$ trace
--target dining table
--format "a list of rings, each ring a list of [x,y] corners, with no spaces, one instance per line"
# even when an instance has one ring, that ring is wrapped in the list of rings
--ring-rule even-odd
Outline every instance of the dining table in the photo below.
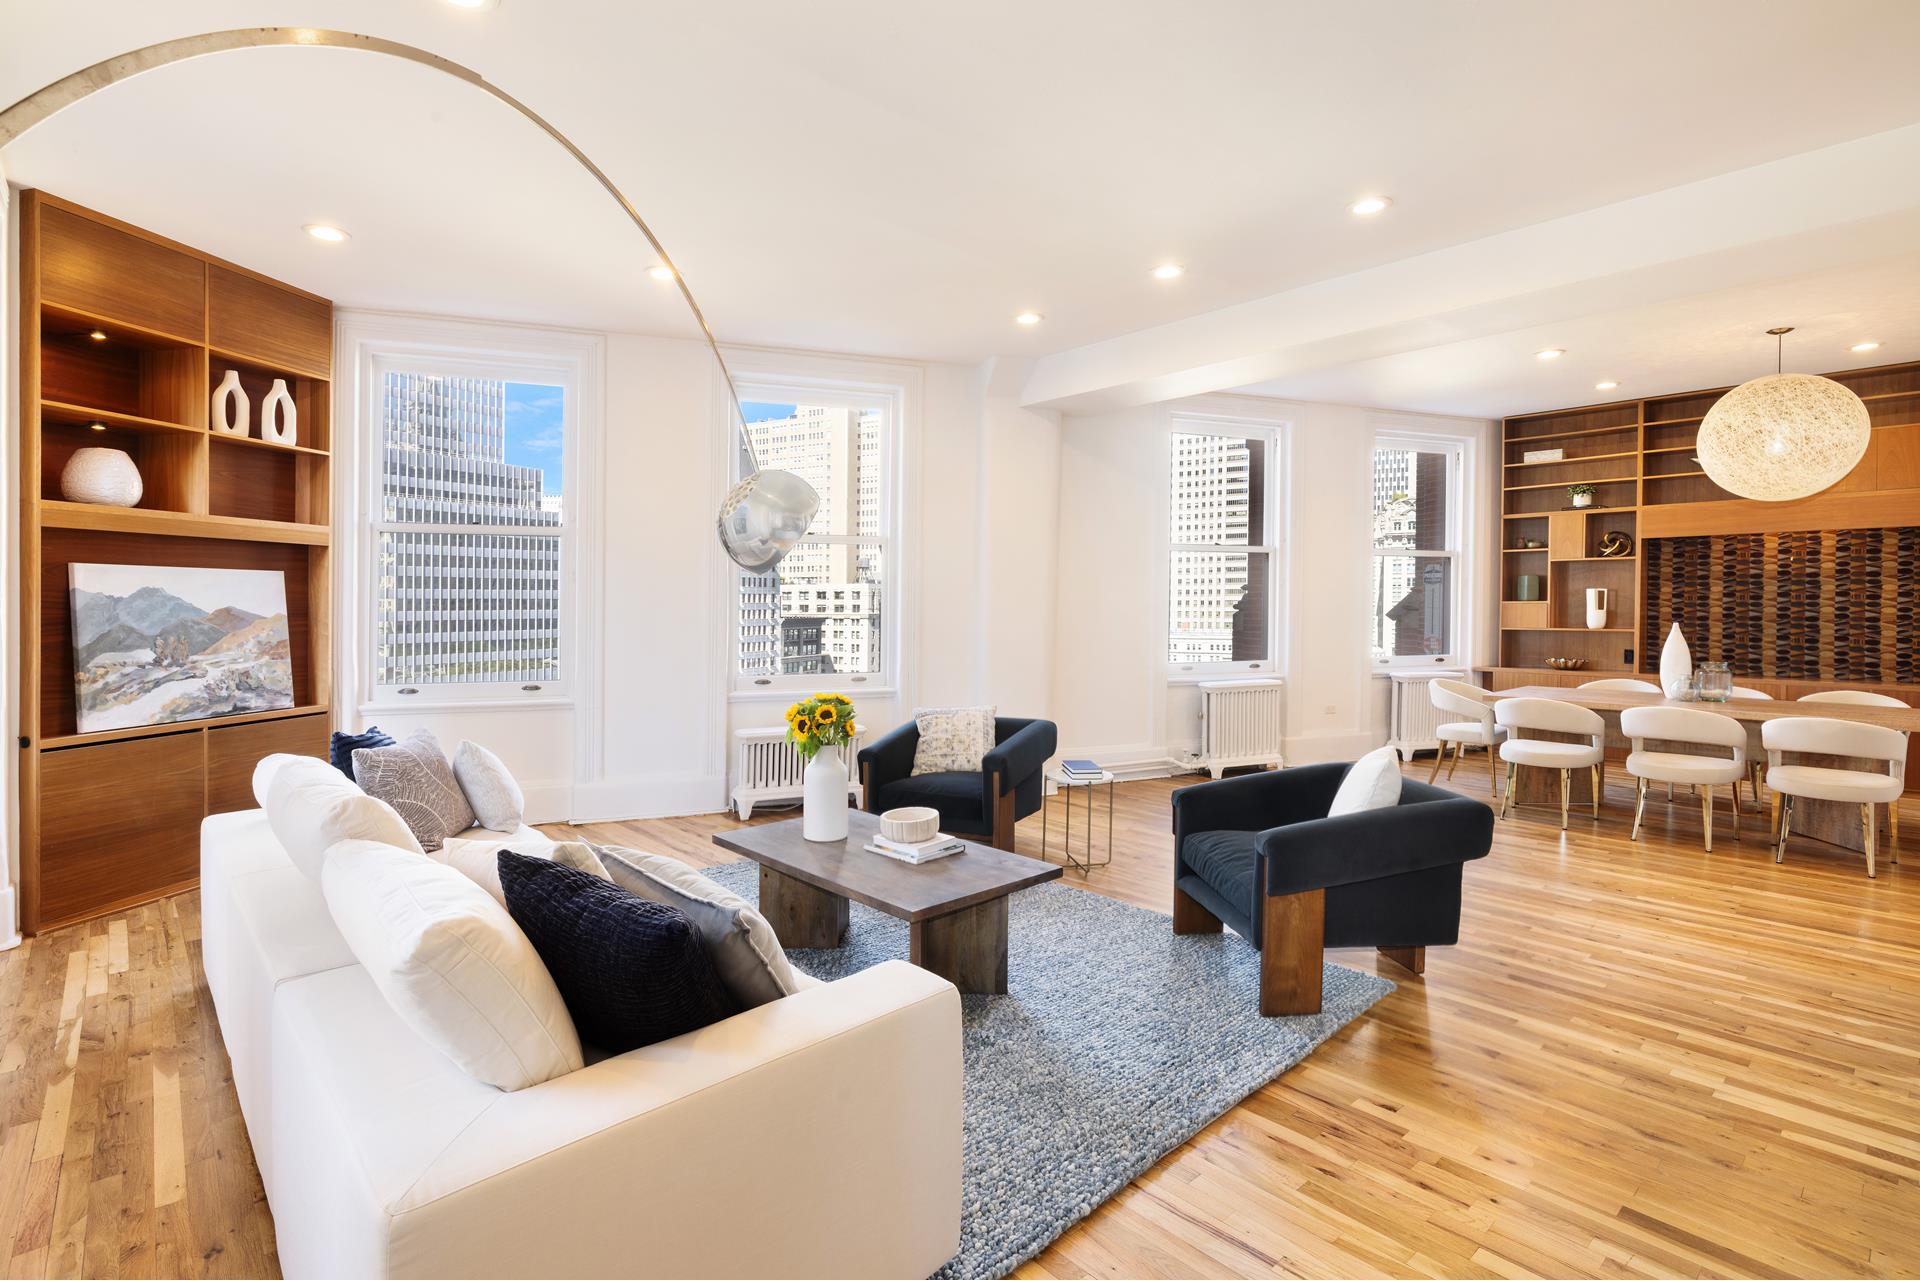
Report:
[[[1748,757],[1766,763],[1759,730],[1766,721],[1785,716],[1813,716],[1880,726],[1911,734],[1920,731],[1920,709],[1844,703],[1735,698],[1720,701],[1671,699],[1652,691],[1546,686],[1522,686],[1497,690],[1482,690],[1479,695],[1490,704],[1509,698],[1542,698],[1586,708],[1600,714],[1606,728],[1607,747],[1628,749],[1632,744],[1620,731],[1620,713],[1635,707],[1657,706],[1709,711],[1736,720],[1748,729]],[[1793,812],[1793,833],[1859,851],[1866,847],[1858,804],[1799,798]],[[1514,804],[1559,806],[1559,780],[1548,770],[1522,769],[1517,771]],[[1800,754],[1786,754],[1790,762],[1883,772],[1886,763]],[[1594,795],[1587,770],[1573,771],[1571,799],[1579,805],[1590,805]],[[1519,729],[1517,737],[1583,741],[1578,736]],[[1699,747],[1675,749],[1704,752]]]

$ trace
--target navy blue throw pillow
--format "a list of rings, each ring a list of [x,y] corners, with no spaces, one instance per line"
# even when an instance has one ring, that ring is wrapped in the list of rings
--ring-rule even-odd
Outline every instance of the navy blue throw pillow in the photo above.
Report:
[[[331,764],[343,772],[350,781],[356,781],[353,768],[352,754],[355,749],[394,746],[396,740],[376,726],[370,726],[360,735],[349,735],[337,731],[332,734],[330,752]]]
[[[664,1040],[727,1018],[741,1009],[719,978],[697,930],[687,916],[676,908],[645,899],[609,882],[548,859],[528,857],[503,849],[496,855],[507,908],[546,965],[573,1018],[582,1042],[611,1055]]]

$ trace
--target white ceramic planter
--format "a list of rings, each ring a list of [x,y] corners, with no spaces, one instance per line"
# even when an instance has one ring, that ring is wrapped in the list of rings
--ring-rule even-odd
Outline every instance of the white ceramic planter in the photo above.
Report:
[[[803,775],[803,836],[805,840],[822,842],[845,841],[849,832],[847,795],[848,769],[841,747],[822,747],[806,765]]]

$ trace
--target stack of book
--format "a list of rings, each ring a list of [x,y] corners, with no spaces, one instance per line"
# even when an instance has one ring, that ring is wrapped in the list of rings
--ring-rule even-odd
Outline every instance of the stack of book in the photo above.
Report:
[[[919,864],[961,852],[965,847],[965,841],[940,833],[928,840],[914,843],[894,841],[876,833],[865,848],[871,852],[912,864]]]
[[[1089,783],[1102,781],[1106,773],[1096,762],[1086,759],[1068,759],[1062,761],[1060,769],[1061,781],[1068,783]]]

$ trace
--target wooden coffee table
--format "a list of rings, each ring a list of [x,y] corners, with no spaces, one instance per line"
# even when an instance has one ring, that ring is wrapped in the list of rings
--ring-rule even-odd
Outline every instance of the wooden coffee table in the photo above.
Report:
[[[968,840],[964,852],[915,866],[866,851],[863,847],[879,830],[878,816],[856,810],[849,814],[849,837],[841,842],[805,841],[800,818],[716,833],[713,842],[759,863],[760,910],[785,948],[836,948],[842,945],[850,917],[849,900],[857,901],[909,923],[911,962],[952,981],[962,992],[1002,994],[1008,990],[1008,897],[1017,890],[1062,877],[1061,867]]]

